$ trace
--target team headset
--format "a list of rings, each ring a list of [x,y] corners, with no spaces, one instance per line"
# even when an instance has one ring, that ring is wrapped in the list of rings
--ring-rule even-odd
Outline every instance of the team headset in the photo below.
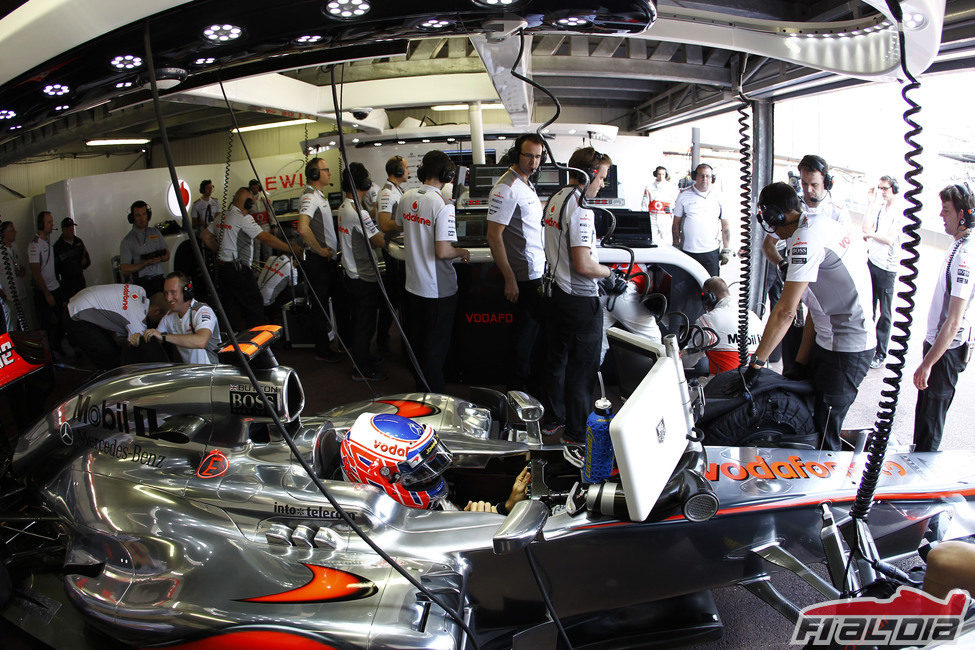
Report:
[[[803,157],[796,168],[801,172],[803,167],[811,171],[818,171],[823,175],[824,183],[824,188],[828,193],[833,188],[834,180],[829,171],[828,165],[824,159],[816,155],[809,154]],[[895,195],[898,190],[894,190]]]
[[[321,177],[321,170],[317,166],[317,162],[323,159],[315,158],[307,163],[305,169],[305,176],[307,181],[318,181]]]
[[[394,163],[390,168],[388,173],[392,175],[397,178],[401,178],[405,175],[406,171],[403,165],[404,159],[402,156],[397,156],[393,159]]]
[[[182,294],[184,302],[191,302],[194,298],[194,293],[192,280],[187,280],[182,286]]]
[[[890,180],[891,189],[893,194],[896,195],[899,193],[899,185],[897,181],[891,177],[887,177],[891,179]]]
[[[559,246],[555,263],[550,269],[546,260],[542,286],[542,292],[545,297],[551,298],[555,275],[560,264],[561,246]],[[563,224],[567,206],[572,195],[577,195],[577,204],[581,208],[585,197],[582,186],[574,185],[571,194],[565,198],[561,207],[558,222],[558,231],[562,231]],[[590,183],[597,173],[599,162],[603,160],[603,154],[595,150],[592,159],[587,162],[590,170],[587,175],[586,186]],[[544,225],[544,208],[543,210],[543,227]],[[570,171],[570,179],[573,172]]]
[[[711,182],[713,183],[717,181],[717,175],[713,169],[710,165],[705,164],[702,166],[707,166],[711,171],[711,175],[712,177]],[[703,165],[699,165],[698,168],[692,169],[689,174],[693,180],[697,181],[697,169]],[[669,181],[669,173],[667,173],[665,178]]]
[[[528,139],[531,134],[523,134],[517,138],[514,145],[507,153],[508,160],[512,166],[516,166],[520,163],[520,159],[522,152],[522,146]],[[543,145],[542,156],[540,160],[540,165],[546,163],[547,153]]]
[[[438,181],[446,185],[454,180],[456,169],[446,166],[445,166],[440,169],[438,176]],[[421,164],[417,169],[417,178],[422,179],[421,182],[427,178],[425,174],[423,165]]]
[[[130,207],[130,211],[127,216],[128,224],[134,224],[134,209],[137,207],[145,207],[146,211],[147,219],[147,223],[151,220],[152,214],[151,206],[144,202],[139,201],[134,203]],[[144,205],[137,205],[141,203]]]
[[[960,225],[967,229],[971,229],[975,223],[975,209],[971,208],[963,208],[961,211],[961,218]],[[959,191],[966,205],[970,206],[975,204],[975,198],[965,185],[955,183],[954,188]]]
[[[704,305],[707,310],[710,311],[714,309],[719,301],[719,299],[713,291],[709,290],[701,290],[701,298]]]

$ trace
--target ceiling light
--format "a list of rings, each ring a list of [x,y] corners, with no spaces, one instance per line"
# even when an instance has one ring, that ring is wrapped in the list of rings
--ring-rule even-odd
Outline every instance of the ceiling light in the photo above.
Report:
[[[129,81],[123,81],[115,84],[115,88],[118,89],[122,89],[129,88],[133,86],[133,82]]]
[[[231,132],[238,133],[254,131],[275,128],[314,123],[317,120],[309,119],[298,119],[294,120],[266,123],[244,127],[237,129],[232,129]]]
[[[335,142],[334,140],[329,142],[329,146],[335,146],[336,144],[336,140]]]
[[[140,145],[149,143],[150,139],[138,138],[133,138],[131,139],[102,139],[90,140],[85,143],[89,146],[105,146],[128,145]]]
[[[430,143],[430,139],[425,138],[421,140],[423,141],[421,142],[425,143]]]
[[[382,143],[380,142],[375,142],[374,141],[373,146],[378,147],[382,146]]]
[[[58,105],[60,106],[56,106],[54,110],[57,111],[67,110],[69,107],[70,109],[69,105]]]
[[[11,126],[9,130],[12,131],[20,130],[22,127],[22,125],[13,125],[15,126]]]
[[[571,135],[573,135],[577,132],[576,129],[571,129],[567,132]]]
[[[202,57],[198,58],[194,61],[194,65],[201,66],[209,65],[215,62],[215,57]]]
[[[405,145],[406,143],[406,141],[404,140],[399,140],[396,142],[400,145]]]
[[[566,27],[577,27],[584,26],[590,22],[586,19],[581,17],[575,16],[569,16],[571,17],[562,18],[557,21],[558,25]]]
[[[502,141],[507,139],[507,137],[503,135],[497,137],[498,140],[502,140]]]
[[[905,29],[914,30],[924,27],[927,21],[925,15],[920,13],[908,13],[903,16],[902,24]]]
[[[354,20],[368,13],[371,9],[371,4],[366,0],[329,0],[324,7],[324,13],[330,17],[345,20]]]
[[[220,43],[227,42],[239,38],[242,33],[242,28],[228,24],[213,24],[203,31],[204,37],[209,40]]]
[[[466,104],[445,104],[443,105],[434,105],[430,107],[431,110],[436,111],[457,111],[468,110],[469,106]]]
[[[451,137],[449,137],[445,139],[447,140],[445,141],[450,142],[454,142],[455,140],[455,138]]]
[[[139,57],[134,55],[120,55],[113,58],[111,62],[112,66],[119,69],[133,69],[141,66],[143,60]]]
[[[360,141],[360,139],[359,138],[355,138],[351,141],[355,144],[359,143]]]
[[[309,35],[303,35],[296,38],[294,42],[299,45],[310,45],[318,42],[322,40],[323,36],[316,34]]]
[[[509,6],[517,3],[520,0],[472,0],[473,4],[478,6],[489,7]]]
[[[435,18],[431,18],[419,23],[418,28],[428,30],[439,30],[451,25],[450,21]]]
[[[16,117],[16,113],[12,110],[4,109],[0,109],[0,120],[7,119],[11,119]]]
[[[59,84],[49,84],[44,87],[43,90],[44,93],[50,96],[58,96],[66,94],[69,92],[69,87],[65,85]]]

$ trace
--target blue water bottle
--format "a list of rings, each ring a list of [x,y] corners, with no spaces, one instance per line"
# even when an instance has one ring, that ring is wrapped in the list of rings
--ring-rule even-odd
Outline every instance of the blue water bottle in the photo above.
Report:
[[[603,396],[595,401],[595,409],[587,417],[585,452],[583,471],[584,481],[590,484],[603,482],[611,476],[613,467],[613,448],[609,429],[612,418],[612,410],[610,401]]]

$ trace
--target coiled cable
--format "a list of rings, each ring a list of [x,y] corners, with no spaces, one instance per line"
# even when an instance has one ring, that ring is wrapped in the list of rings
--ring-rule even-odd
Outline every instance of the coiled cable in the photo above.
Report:
[[[749,127],[748,100],[740,90],[738,96],[740,102],[736,109],[738,113],[740,157],[741,237],[740,264],[741,262],[739,295],[738,350],[740,364],[744,364],[748,361],[750,280],[751,272],[751,200],[752,192],[751,149]]]
[[[2,254],[4,270],[5,275],[8,281],[8,293],[13,303],[17,322],[21,331],[27,331],[26,320],[24,314],[24,310],[16,283],[15,269],[6,244],[0,241],[0,248],[2,248]]]
[[[902,88],[901,94],[908,107],[902,116],[909,129],[903,138],[910,149],[904,158],[910,169],[905,175],[905,183],[910,186],[904,196],[909,206],[904,212],[907,222],[903,230],[907,240],[900,246],[906,254],[900,263],[904,269],[898,279],[906,288],[896,294],[904,303],[894,309],[902,319],[894,319],[893,330],[900,330],[891,336],[892,345],[888,355],[894,358],[886,364],[889,373],[883,380],[887,387],[881,391],[882,400],[879,405],[873,431],[867,442],[864,470],[850,514],[852,518],[865,520],[872,505],[873,497],[881,474],[898,400],[913,317],[917,287],[920,236],[919,235],[921,202],[917,199],[924,187],[918,179],[924,168],[917,159],[924,149],[916,140],[923,130],[915,118],[922,108],[908,95],[920,88],[920,83],[909,71],[906,61],[906,48],[901,8],[898,2],[887,2],[898,24],[901,69],[908,82]]]

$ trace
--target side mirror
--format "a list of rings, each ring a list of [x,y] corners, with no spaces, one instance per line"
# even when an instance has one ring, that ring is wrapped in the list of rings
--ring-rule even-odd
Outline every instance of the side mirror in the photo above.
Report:
[[[493,537],[493,544],[495,555],[508,554],[525,549],[531,542],[540,537],[549,513],[548,507],[540,501],[524,500],[516,503]]]
[[[544,413],[544,408],[539,400],[522,391],[508,391],[507,396],[508,402],[517,417],[526,424],[527,436],[525,442],[530,443],[541,444],[541,429],[540,422]]]

